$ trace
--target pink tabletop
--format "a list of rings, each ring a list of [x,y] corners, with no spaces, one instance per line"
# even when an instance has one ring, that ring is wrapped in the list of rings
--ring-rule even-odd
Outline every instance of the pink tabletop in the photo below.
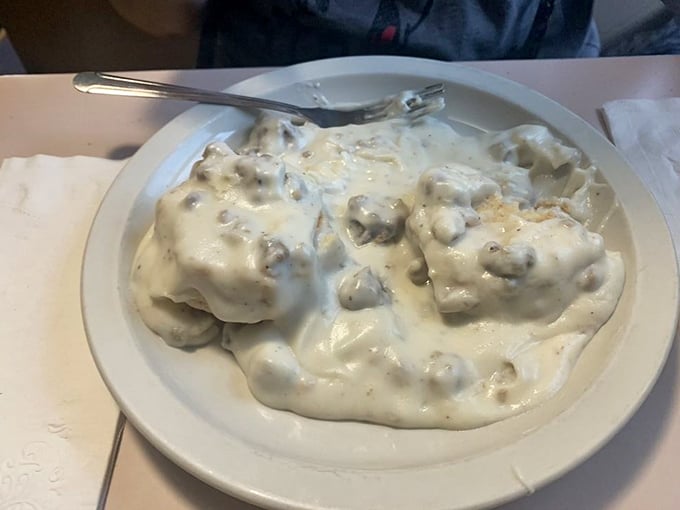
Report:
[[[504,506],[504,510],[585,509],[680,509],[680,485],[675,481],[680,449],[680,380],[678,376],[679,349],[674,346],[667,364],[648,398],[631,420],[602,450],[568,474],[532,495]],[[115,158],[127,157],[155,131],[190,105],[166,101],[160,102],[138,99],[86,96],[73,91],[70,85],[71,75],[0,76],[0,158],[44,153],[65,156],[79,154]],[[498,74],[524,84],[559,102],[601,130],[598,110],[604,102],[616,99],[680,96],[680,56],[659,56],[584,60],[493,62],[478,62],[465,64]],[[127,424],[117,455],[106,506],[108,510],[158,508],[182,510],[212,509],[237,510],[255,509],[207,486],[168,461],[131,427]],[[218,89],[259,73],[264,69],[225,69],[220,70],[162,71],[135,73],[144,78]]]

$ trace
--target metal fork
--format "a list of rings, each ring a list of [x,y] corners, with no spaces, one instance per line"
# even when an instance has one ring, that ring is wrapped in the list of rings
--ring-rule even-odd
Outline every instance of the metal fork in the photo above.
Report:
[[[186,100],[212,104],[273,110],[298,116],[323,128],[355,124],[364,124],[399,117],[414,119],[438,111],[444,107],[444,85],[440,83],[428,86],[418,91],[405,91],[373,102],[361,104],[353,108],[308,108],[270,100],[167,84],[124,77],[95,72],[84,72],[74,75],[73,84],[76,89],[86,93]]]

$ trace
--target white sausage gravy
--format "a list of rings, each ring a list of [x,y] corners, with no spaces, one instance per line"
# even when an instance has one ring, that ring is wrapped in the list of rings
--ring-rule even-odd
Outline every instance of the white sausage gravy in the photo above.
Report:
[[[401,427],[472,428],[500,420],[542,403],[562,387],[583,348],[613,312],[622,290],[625,272],[620,254],[605,250],[602,237],[584,227],[591,213],[595,168],[584,163],[579,152],[558,142],[545,127],[527,125],[474,137],[459,136],[446,124],[433,118],[321,129],[309,124],[296,125],[289,118],[267,115],[258,120],[245,147],[236,153],[223,143],[210,144],[186,181],[165,194],[157,203],[154,224],[138,249],[132,272],[132,290],[143,321],[172,347],[197,346],[217,340],[236,357],[254,396],[265,405],[315,418],[360,420]]]

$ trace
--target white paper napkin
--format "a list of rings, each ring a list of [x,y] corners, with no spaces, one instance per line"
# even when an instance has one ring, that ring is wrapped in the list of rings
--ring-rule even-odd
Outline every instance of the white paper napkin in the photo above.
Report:
[[[80,267],[87,234],[95,212],[106,190],[121,167],[122,162],[85,157],[63,158],[37,156],[29,159],[15,158],[5,160],[0,171],[0,509],[94,509],[97,505],[113,441],[119,411],[100,378],[89,352],[80,314]]]
[[[615,145],[627,158],[638,175],[655,197],[666,218],[676,247],[676,251],[680,250],[680,98],[669,98],[657,100],[622,100],[605,103],[603,107],[604,116]]]

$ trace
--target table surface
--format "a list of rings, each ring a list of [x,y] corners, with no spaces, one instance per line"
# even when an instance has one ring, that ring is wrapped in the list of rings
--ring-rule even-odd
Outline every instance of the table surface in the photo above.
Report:
[[[680,451],[680,380],[678,376],[679,353],[676,341],[661,376],[646,401],[625,427],[601,450],[567,475],[529,496],[504,506],[504,510],[573,509],[678,509],[680,485],[676,480],[677,458]],[[80,154],[112,158],[127,158],[158,129],[190,105],[176,102],[83,95],[70,88],[71,75],[0,76],[0,159],[12,156],[30,156],[41,153],[65,156]],[[539,61],[472,62],[464,64],[503,76],[524,84],[559,102],[601,130],[598,110],[605,101],[626,98],[655,98],[680,96],[680,56],[653,56],[582,60]],[[106,506],[108,510],[161,508],[180,510],[197,509],[254,510],[252,506],[235,500],[207,486],[168,461],[128,424],[125,428],[116,460]],[[208,88],[220,89],[264,71],[263,68],[238,69],[131,72],[144,78]]]

